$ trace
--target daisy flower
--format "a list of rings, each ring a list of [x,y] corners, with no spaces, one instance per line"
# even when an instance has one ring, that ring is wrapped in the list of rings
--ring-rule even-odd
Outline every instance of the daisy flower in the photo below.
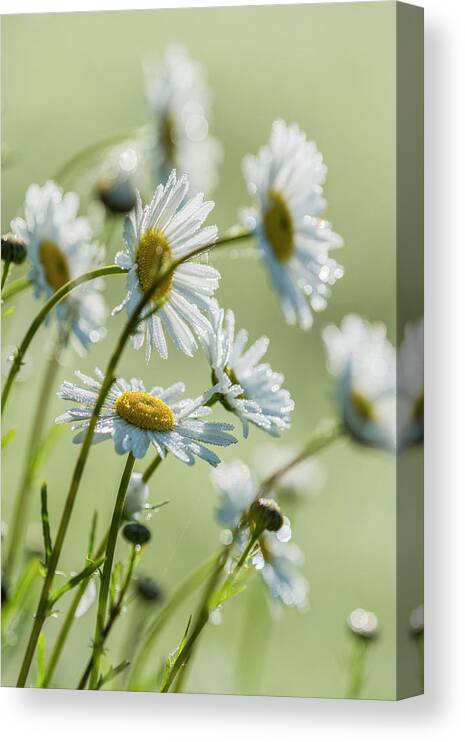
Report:
[[[198,194],[185,202],[185,198],[189,188],[187,175],[178,178],[173,170],[166,184],[158,186],[150,203],[143,208],[139,193],[135,208],[125,220],[123,237],[124,249],[115,256],[115,263],[128,271],[128,292],[122,303],[113,310],[114,315],[126,307],[129,316],[133,313],[144,293],[171,262],[215,241],[218,233],[216,225],[200,228],[215,205],[212,201],[203,201],[203,194]],[[192,356],[198,346],[194,335],[209,331],[210,323],[203,313],[211,308],[213,292],[218,288],[220,275],[216,269],[202,262],[187,261],[182,264],[158,286],[149,302],[132,338],[134,348],[140,349],[145,341],[147,362],[154,348],[165,359],[168,355],[165,332],[167,332],[176,347],[187,355]],[[153,308],[158,305],[158,311],[153,314]]]
[[[279,296],[283,312],[288,323],[297,324],[303,329],[309,329],[313,322],[311,309],[319,311],[326,307],[331,287],[343,274],[343,270],[329,254],[330,250],[342,246],[342,238],[332,231],[330,224],[319,217],[326,205],[322,193],[322,186],[326,173],[326,167],[314,143],[308,141],[297,125],[289,125],[278,119],[273,125],[270,140],[256,155],[244,157],[243,170],[249,192],[255,203],[254,208],[244,210],[241,215],[244,225],[256,234],[260,250],[272,284]]]
[[[283,517],[283,526],[276,532],[264,531],[258,540],[258,547],[248,561],[259,573],[271,599],[272,610],[276,611],[281,606],[295,607],[302,610],[307,607],[309,590],[307,581],[300,573],[298,568],[303,564],[303,554],[295,544],[289,543],[293,534],[288,517]],[[248,466],[239,460],[227,464],[223,464],[212,473],[212,481],[219,493],[219,502],[216,513],[218,522],[225,528],[221,536],[225,543],[230,543],[233,531],[258,495],[258,489]],[[236,544],[237,555],[242,551],[250,536],[248,528],[243,528]]]
[[[236,414],[242,422],[244,436],[247,437],[250,422],[273,436],[277,436],[284,430],[290,427],[290,414],[295,407],[288,391],[282,388],[284,378],[282,374],[273,371],[268,363],[259,363],[267,350],[269,343],[268,337],[261,337],[245,351],[248,335],[244,328],[235,333],[235,318],[232,310],[225,311],[214,304],[210,313],[211,327],[201,340],[203,346],[212,369],[213,382],[218,384],[222,403],[226,409]]]
[[[399,446],[403,448],[419,443],[423,440],[424,385],[424,333],[423,318],[414,324],[408,324],[405,329],[404,338],[399,348],[397,369],[398,375],[398,422],[397,426],[398,430]]]
[[[102,249],[91,242],[92,234],[88,219],[77,216],[80,201],[76,193],[66,193],[52,181],[48,181],[43,187],[33,184],[27,189],[24,208],[25,218],[16,218],[11,223],[11,229],[26,247],[28,259],[31,263],[29,278],[34,285],[36,298],[43,296],[47,299],[69,281],[97,267],[102,261]],[[105,335],[103,324],[106,316],[106,308],[101,291],[104,283],[99,279],[78,286],[55,308],[59,323],[71,332],[78,349],[84,349]]]
[[[218,456],[203,444],[227,446],[237,441],[229,432],[233,426],[225,423],[205,422],[202,418],[211,413],[211,408],[204,405],[216,390],[212,389],[196,399],[177,400],[185,391],[185,384],[177,383],[167,388],[155,387],[146,392],[143,382],[138,379],[131,379],[129,383],[120,377],[114,383],[104,403],[95,428],[93,444],[112,438],[117,455],[132,453],[138,459],[143,458],[151,443],[162,459],[169,452],[186,464],[194,465],[196,456],[215,466],[220,462]],[[67,382],[62,383],[57,397],[79,404],[55,420],[59,423],[73,423],[73,428],[80,431],[74,438],[74,443],[82,443],[104,378],[100,369],[95,369],[96,380],[77,371],[76,375],[85,387]]]
[[[335,395],[342,419],[347,429],[355,439],[366,444],[385,448],[392,451],[395,447],[396,405],[395,389],[396,379],[396,361],[394,348],[386,337],[386,327],[381,323],[370,323],[356,315],[348,315],[342,320],[341,327],[329,326],[323,331],[323,337],[326,347],[329,371],[336,378],[336,390]]]
[[[201,66],[190,57],[186,49],[178,46],[172,46],[167,49],[161,64],[151,62],[146,65],[146,98],[154,119],[155,135],[154,160],[156,180],[165,180],[173,168],[189,175],[191,186],[194,193],[198,191],[210,192],[216,186],[218,165],[222,157],[222,149],[218,141],[209,135],[209,123],[211,104],[211,96],[205,81]]]
[[[149,488],[147,484],[143,479],[141,473],[134,472],[131,476],[127,488],[124,505],[123,518],[130,521],[139,520],[142,512],[146,509],[149,495]]]

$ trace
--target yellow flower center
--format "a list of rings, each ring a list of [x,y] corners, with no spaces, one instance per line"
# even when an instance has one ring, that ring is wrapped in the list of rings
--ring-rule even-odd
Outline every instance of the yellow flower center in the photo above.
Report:
[[[140,288],[145,293],[150,287],[158,276],[162,274],[170,264],[172,255],[169,244],[161,230],[151,229],[142,235],[137,250],[136,258]],[[172,286],[173,274],[169,274],[157,287],[153,293],[152,298],[156,300],[166,299]]]
[[[44,270],[45,278],[50,287],[55,291],[59,290],[61,287],[71,280],[71,277],[67,257],[57,244],[48,240],[42,240],[39,246],[39,258]]]
[[[117,398],[115,406],[117,414],[126,421],[142,429],[160,432],[167,432],[173,430],[175,423],[174,413],[170,407],[164,402],[158,398],[146,392],[138,391],[126,391]]]
[[[376,418],[374,407],[373,405],[363,394],[356,390],[351,391],[351,401],[355,409],[360,416],[362,418],[367,421],[374,421]]]
[[[175,132],[175,127],[173,118],[169,112],[162,119],[160,132],[160,143],[166,160],[171,163],[174,163],[176,151]]]
[[[294,235],[292,217],[284,198],[277,191],[271,190],[269,194],[269,205],[264,216],[264,230],[273,252],[277,260],[281,262],[288,262],[293,253],[293,239]]]
[[[241,385],[239,380],[233,368],[229,367],[225,367],[225,372],[228,377],[233,385]],[[244,394],[241,394],[239,398],[244,398]]]

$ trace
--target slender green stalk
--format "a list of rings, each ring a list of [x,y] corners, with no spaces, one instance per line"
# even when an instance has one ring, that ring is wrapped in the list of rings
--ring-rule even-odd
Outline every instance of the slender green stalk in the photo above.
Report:
[[[368,644],[370,640],[361,635],[353,635],[352,653],[349,662],[349,680],[346,698],[356,699],[360,697],[363,685],[365,674],[365,663]]]
[[[101,632],[101,649],[100,656],[103,651],[105,643],[115,623],[116,619],[120,616],[125,598],[132,578],[133,572],[137,559],[140,554],[141,548],[133,545],[131,549],[129,563],[125,578],[116,603],[111,609],[107,620]],[[94,651],[90,658],[79,683],[78,689],[84,689],[91,674],[95,666]],[[99,677],[97,673],[97,687],[98,686]]]
[[[147,482],[153,474],[158,467],[162,461],[161,457],[157,453],[156,455],[151,463],[145,470],[142,476],[142,481]]]
[[[35,413],[26,448],[27,453],[13,512],[9,537],[9,547],[5,561],[5,572],[7,576],[12,574],[17,556],[23,540],[24,528],[27,521],[27,514],[29,507],[32,484],[37,454],[40,448],[44,426],[47,420],[47,413],[55,378],[59,369],[59,356],[68,335],[61,332],[45,370],[39,394]]]
[[[91,671],[90,676],[90,688],[95,689],[98,683],[100,671],[100,662],[104,647],[106,615],[113,563],[119,529],[122,517],[127,489],[135,461],[133,454],[129,452],[117,494],[105,550],[105,558],[100,586],[97,614],[92,656],[90,662]]]
[[[48,299],[32,322],[15,354],[13,362],[3,389],[1,405],[1,411],[4,411],[11,387],[15,377],[20,369],[24,356],[37,331],[53,308],[59,303],[73,290],[81,284],[99,277],[117,274],[123,275],[128,272],[115,265],[102,267],[81,275],[65,284]]]
[[[164,272],[158,275],[144,293],[131,316],[125,325],[109,361],[89,422],[75,467],[58,530],[52,554],[48,566],[31,633],[17,682],[17,687],[24,687],[27,678],[39,635],[47,614],[48,604],[48,597],[52,586],[54,575],[59,559],[69,524],[93,437],[99,414],[107,395],[113,385],[115,371],[127,342],[133,333],[138,323],[142,311],[151,300],[155,291],[175,271],[178,266],[191,259],[210,250],[250,236],[248,231],[235,229],[230,231],[214,243],[199,248],[171,263]]]
[[[127,689],[137,689],[137,680],[144,668],[149,658],[156,640],[169,619],[180,605],[201,585],[218,559],[217,554],[213,557],[206,561],[186,578],[173,593],[170,599],[158,613],[150,625],[145,632],[145,639],[135,657],[132,667],[131,672],[126,685]]]
[[[4,264],[4,267],[2,272],[1,283],[1,290],[3,290],[6,281],[8,276],[11,265],[11,261],[10,260],[6,260]]]
[[[2,291],[2,301],[4,302],[11,298],[18,293],[19,293],[28,287],[32,285],[32,281],[26,275],[9,283]]]
[[[81,582],[69,607],[51,654],[49,662],[44,678],[43,687],[48,687],[52,680],[57,665],[74,620],[76,612],[86,590],[91,577]],[[96,561],[101,558],[104,553],[108,535],[107,533],[92,557],[92,561]]]
[[[90,158],[111,147],[119,144],[125,141],[135,137],[139,134],[143,133],[146,127],[134,127],[112,135],[104,139],[94,143],[82,149],[62,166],[53,179],[57,182],[62,184],[67,180],[74,170],[78,169],[80,165]]]
[[[231,549],[238,531],[239,527],[233,535],[232,543],[225,547],[205,591],[193,628],[183,648],[177,658],[161,691],[168,692],[178,673],[181,669],[185,673],[185,667],[192,653],[193,648],[205,626],[208,622],[210,613],[209,609],[210,603],[220,581]],[[263,496],[272,489],[285,474],[308,458],[323,449],[342,435],[343,429],[340,423],[333,423],[321,430],[317,430],[309,442],[298,455],[277,470],[263,482],[257,497]],[[243,565],[254,546],[260,532],[254,529],[248,543],[241,556],[232,575],[228,576],[227,580],[233,579]]]

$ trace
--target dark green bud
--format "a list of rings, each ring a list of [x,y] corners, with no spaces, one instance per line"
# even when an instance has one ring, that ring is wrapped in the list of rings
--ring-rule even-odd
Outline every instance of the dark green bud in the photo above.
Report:
[[[97,195],[108,211],[117,214],[126,214],[134,208],[136,201],[136,191],[130,179],[126,178],[105,178],[100,180],[97,186]]]
[[[151,533],[149,529],[142,524],[135,522],[130,522],[124,526],[123,531],[123,537],[130,543],[141,546],[149,542],[151,538]]]
[[[142,577],[137,580],[137,593],[139,597],[148,602],[159,603],[163,598],[163,592],[158,584],[150,577]]]
[[[249,517],[255,524],[258,529],[271,531],[275,532],[280,530],[283,525],[283,517],[280,509],[276,501],[270,498],[259,498],[252,503],[249,509]]]
[[[1,257],[3,261],[7,261],[18,265],[24,262],[27,256],[27,250],[24,242],[10,232],[1,237]]]

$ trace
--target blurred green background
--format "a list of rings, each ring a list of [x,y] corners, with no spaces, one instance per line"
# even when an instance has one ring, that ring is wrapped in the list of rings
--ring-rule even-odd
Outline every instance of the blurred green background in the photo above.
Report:
[[[77,150],[116,131],[145,123],[149,119],[144,100],[142,62],[148,56],[161,53],[170,42],[181,42],[203,65],[214,94],[214,133],[225,147],[214,217],[221,230],[235,222],[239,206],[249,203],[240,170],[242,156],[259,148],[268,138],[272,121],[278,117],[297,122],[318,145],[328,166],[326,215],[346,243],[337,256],[346,274],[336,286],[327,311],[318,315],[310,333],[287,327],[258,259],[218,255],[211,260],[222,271],[221,303],[234,309],[240,326],[246,326],[252,339],[266,333],[271,339],[269,359],[275,369],[282,370],[296,404],[292,428],[283,437],[283,446],[300,446],[320,419],[332,415],[331,382],[326,372],[320,330],[351,311],[385,321],[395,342],[395,3],[152,11],[6,17],[2,19],[2,140],[8,146],[9,162],[2,175],[2,230],[7,231],[10,219],[21,212],[25,190],[31,182],[45,183]],[[271,622],[257,583],[225,607],[222,625],[208,628],[193,662],[186,690],[195,692],[335,696],[345,695],[350,642],[344,619],[356,606],[375,611],[381,623],[380,639],[370,647],[363,697],[392,699],[395,695],[395,484],[396,472],[394,459],[343,440],[320,457],[327,475],[324,491],[290,506],[294,538],[305,554],[305,572],[311,587],[309,612],[285,611],[279,620]],[[153,540],[138,571],[158,578],[167,592],[218,546],[218,529],[214,516],[216,498],[206,465],[201,462],[191,470],[170,458],[151,481],[151,501],[169,498],[171,503],[152,519]],[[98,508],[100,532],[108,521],[123,463],[109,442],[92,449],[60,568],[66,572],[80,569],[93,511]],[[16,439],[6,448],[2,476],[3,520],[8,521],[26,448],[27,434],[50,341],[50,329],[41,331],[30,350],[28,379],[16,385],[4,430],[17,426]],[[166,363],[155,357],[147,368],[143,355],[128,348],[119,369],[123,376],[140,375],[149,384],[185,380],[190,396],[201,392],[208,382],[206,362],[199,353],[193,362],[172,350]],[[52,528],[57,522],[77,452],[65,429],[43,470],[49,487]],[[75,687],[87,656],[95,617],[92,611],[75,626],[55,679],[56,686]],[[109,319],[109,336],[83,360],[69,355],[60,379],[71,379],[74,367],[86,372],[105,363],[124,318]],[[39,305],[31,296],[22,295],[14,313],[3,324],[3,347],[17,343]],[[196,601],[190,601],[176,615],[151,659],[154,672],[182,634]],[[225,451],[225,460],[241,458],[253,465],[266,436],[253,428],[250,438]],[[132,608],[110,641],[109,656],[119,662],[118,647],[136,613]],[[107,279],[106,291],[110,308],[121,300],[124,279]],[[3,659],[3,684],[12,684],[17,673],[18,656]],[[60,617],[47,621],[48,647],[59,626]],[[411,608],[422,602],[420,585],[412,588]],[[38,490],[31,509],[31,520],[39,520]],[[56,400],[50,413],[50,421],[67,406]],[[406,647],[415,674],[415,647],[412,641]]]

